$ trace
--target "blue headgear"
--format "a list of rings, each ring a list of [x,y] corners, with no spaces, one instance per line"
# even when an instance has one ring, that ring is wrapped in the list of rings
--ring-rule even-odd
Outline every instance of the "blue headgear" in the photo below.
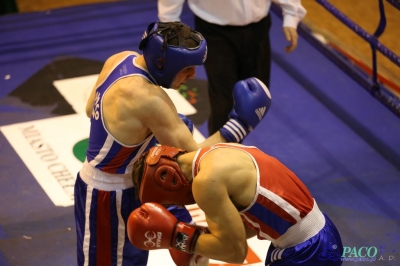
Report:
[[[145,32],[138,48],[143,51],[144,58],[149,72],[157,83],[157,84],[166,88],[170,88],[177,73],[186,68],[191,66],[202,65],[206,59],[207,55],[207,45],[203,36],[199,33],[189,28],[186,24],[179,22],[170,22],[166,23],[158,22],[150,24]],[[187,27],[191,33],[184,37],[178,37],[174,31],[179,27]],[[198,44],[194,47],[190,47],[194,45],[187,45],[188,40]]]

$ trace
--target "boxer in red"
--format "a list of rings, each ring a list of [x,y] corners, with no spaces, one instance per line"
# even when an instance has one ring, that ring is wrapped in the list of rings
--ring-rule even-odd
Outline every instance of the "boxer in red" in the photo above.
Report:
[[[297,176],[278,160],[264,153],[256,147],[232,144],[218,144],[187,153],[183,150],[165,146],[155,147],[141,157],[135,165],[133,172],[133,180],[139,196],[144,204],[129,215],[127,228],[129,240],[137,247],[145,250],[171,248],[190,254],[202,256],[230,263],[243,263],[248,249],[246,239],[255,235],[262,240],[272,241],[266,256],[265,265],[277,265],[338,266],[342,264],[341,257],[343,250],[342,242],[338,231],[328,216],[320,211],[316,202],[307,188]],[[190,204],[195,202],[205,212],[208,228],[178,222],[175,217],[166,211],[163,205],[176,204]]]

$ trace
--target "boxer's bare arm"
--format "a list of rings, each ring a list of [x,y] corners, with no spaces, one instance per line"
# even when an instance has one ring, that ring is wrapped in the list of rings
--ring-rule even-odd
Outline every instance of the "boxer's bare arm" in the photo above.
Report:
[[[179,117],[174,105],[167,94],[163,90],[159,93],[150,98],[145,99],[150,101],[141,110],[143,123],[147,125],[156,137],[159,143],[170,146],[182,148],[188,151],[194,151],[202,147],[210,146],[217,143],[227,142],[221,135],[219,131],[202,142],[198,143],[193,139],[193,135]]]
[[[215,161],[221,161],[221,157],[217,159],[212,157],[207,158],[208,153],[202,160],[199,174],[196,177],[193,182],[193,194],[198,205],[204,212],[206,216],[209,229],[211,233],[200,235],[195,247],[194,252],[204,256],[231,263],[242,263],[246,257],[247,251],[246,233],[245,228],[238,211],[236,207],[231,200],[229,188],[229,178],[226,177],[231,175],[231,169],[224,167],[215,167]],[[225,158],[222,160],[229,160],[229,158]],[[213,164],[213,167],[208,167]]]
[[[137,109],[136,115],[143,125],[150,129],[150,130],[161,144],[185,149],[189,151],[197,150],[198,146],[194,140],[192,134],[187,127],[178,116],[175,106],[164,90],[158,87],[157,90],[155,89],[150,90],[148,94],[143,96],[141,103],[141,108]]]
[[[113,135],[120,141],[129,145],[137,144],[144,140],[149,134],[153,133],[157,139],[159,143],[192,151],[197,150],[202,145],[210,145],[221,142],[225,142],[219,132],[199,145],[193,138],[192,134],[187,127],[182,121],[178,115],[174,104],[166,92],[160,87],[149,83],[146,79],[139,77],[132,77],[132,78],[120,80],[113,86],[118,86],[116,90],[109,90],[106,95],[103,105],[112,105],[106,108],[103,108],[107,127]]]

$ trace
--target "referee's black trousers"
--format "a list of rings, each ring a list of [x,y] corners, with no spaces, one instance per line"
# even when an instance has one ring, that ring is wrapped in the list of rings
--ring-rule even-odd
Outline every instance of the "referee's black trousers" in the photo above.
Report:
[[[209,134],[211,135],[217,131],[227,122],[229,114],[233,106],[233,100],[232,93],[234,85],[237,81],[251,77],[256,77],[265,83],[269,87],[270,76],[271,54],[269,32],[271,25],[271,19],[269,15],[260,21],[244,26],[222,26],[209,23],[195,16],[195,29],[201,33],[206,39],[208,47],[208,54],[205,64],[205,68],[208,79],[208,90],[210,101],[211,111],[208,123]]]

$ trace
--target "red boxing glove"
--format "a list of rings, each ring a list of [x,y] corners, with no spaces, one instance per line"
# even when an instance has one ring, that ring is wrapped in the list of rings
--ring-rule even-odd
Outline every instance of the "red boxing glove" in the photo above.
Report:
[[[200,234],[206,230],[205,228],[180,222],[160,204],[154,203],[146,203],[134,210],[130,215],[127,222],[127,232],[130,242],[136,247],[144,250],[165,249],[173,248],[190,254],[193,253],[194,247]]]

